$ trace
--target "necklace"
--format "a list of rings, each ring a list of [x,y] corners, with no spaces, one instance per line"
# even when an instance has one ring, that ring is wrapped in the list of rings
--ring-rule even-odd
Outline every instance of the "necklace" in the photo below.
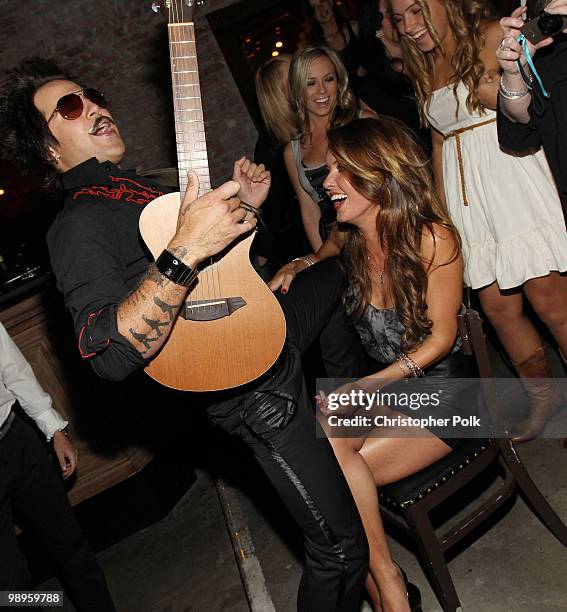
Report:
[[[384,286],[384,278],[385,268],[381,271],[378,269],[371,257],[372,256],[367,256],[367,261],[368,259],[369,264],[373,270],[378,276],[380,281],[380,285]]]

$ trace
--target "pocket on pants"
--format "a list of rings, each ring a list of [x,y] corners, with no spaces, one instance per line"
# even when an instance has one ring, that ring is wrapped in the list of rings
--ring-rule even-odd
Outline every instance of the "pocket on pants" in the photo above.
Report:
[[[284,429],[293,418],[297,411],[297,403],[294,397],[284,392],[264,390],[265,391],[256,391],[250,394],[245,403],[241,412],[241,418],[252,431],[258,435],[263,435]]]

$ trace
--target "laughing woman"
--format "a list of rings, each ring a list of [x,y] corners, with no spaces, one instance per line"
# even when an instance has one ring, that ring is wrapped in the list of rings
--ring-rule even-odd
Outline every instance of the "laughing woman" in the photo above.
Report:
[[[329,149],[326,160],[330,171],[323,185],[332,198],[342,230],[341,256],[348,285],[344,297],[345,306],[368,354],[387,366],[378,373],[358,381],[363,388],[380,388],[409,377],[425,376],[424,384],[432,385],[442,377],[447,385],[443,401],[435,408],[420,408],[420,417],[451,418],[462,411],[465,389],[445,379],[470,377],[468,365],[460,350],[460,341],[457,334],[457,318],[462,298],[462,264],[458,234],[434,193],[428,159],[409,131],[397,119],[358,119],[348,125],[328,131]],[[405,582],[403,573],[390,554],[379,511],[377,488],[417,472],[446,455],[459,444],[459,440],[439,437],[436,432],[415,427],[403,427],[403,434],[397,427],[389,427],[354,438],[330,438],[333,449],[347,479],[363,521],[370,548],[370,571],[366,584],[374,609],[384,612],[406,612],[421,608]],[[415,411],[399,407],[390,416],[395,418],[404,414],[416,416]],[[317,403],[323,414],[329,414],[323,397]],[[326,256],[324,249],[317,254],[318,260]]]
[[[325,158],[327,147],[327,131],[330,127],[343,125],[358,116],[376,116],[372,111],[358,111],[356,99],[349,88],[347,72],[336,53],[326,47],[307,47],[296,52],[292,60],[289,76],[290,100],[298,135],[284,149],[284,159],[289,176],[298,198],[304,229],[314,253],[319,249],[335,219],[333,208],[321,185],[327,173]]]

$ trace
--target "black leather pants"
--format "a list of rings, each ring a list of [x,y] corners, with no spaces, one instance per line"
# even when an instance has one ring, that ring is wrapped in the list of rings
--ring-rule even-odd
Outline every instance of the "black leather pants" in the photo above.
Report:
[[[242,395],[211,406],[207,412],[215,423],[230,433],[241,437],[248,445],[302,531],[305,542],[305,565],[298,595],[298,610],[305,612],[359,612],[363,585],[367,573],[368,549],[362,525],[348,486],[326,438],[317,435],[317,424],[307,397],[301,367],[301,352],[305,350],[340,304],[342,289],[342,274],[334,258],[318,264],[298,275],[288,295],[280,297],[288,327],[287,343],[284,354],[274,369],[254,388]],[[355,352],[351,359],[359,359]]]

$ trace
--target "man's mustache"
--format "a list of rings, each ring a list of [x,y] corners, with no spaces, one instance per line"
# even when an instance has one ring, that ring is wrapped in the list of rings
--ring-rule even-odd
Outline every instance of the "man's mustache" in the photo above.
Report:
[[[90,136],[91,135],[95,134],[99,128],[101,123],[103,122],[107,122],[114,126],[116,125],[116,123],[111,117],[102,115],[99,115],[95,120],[91,129],[89,132]]]

